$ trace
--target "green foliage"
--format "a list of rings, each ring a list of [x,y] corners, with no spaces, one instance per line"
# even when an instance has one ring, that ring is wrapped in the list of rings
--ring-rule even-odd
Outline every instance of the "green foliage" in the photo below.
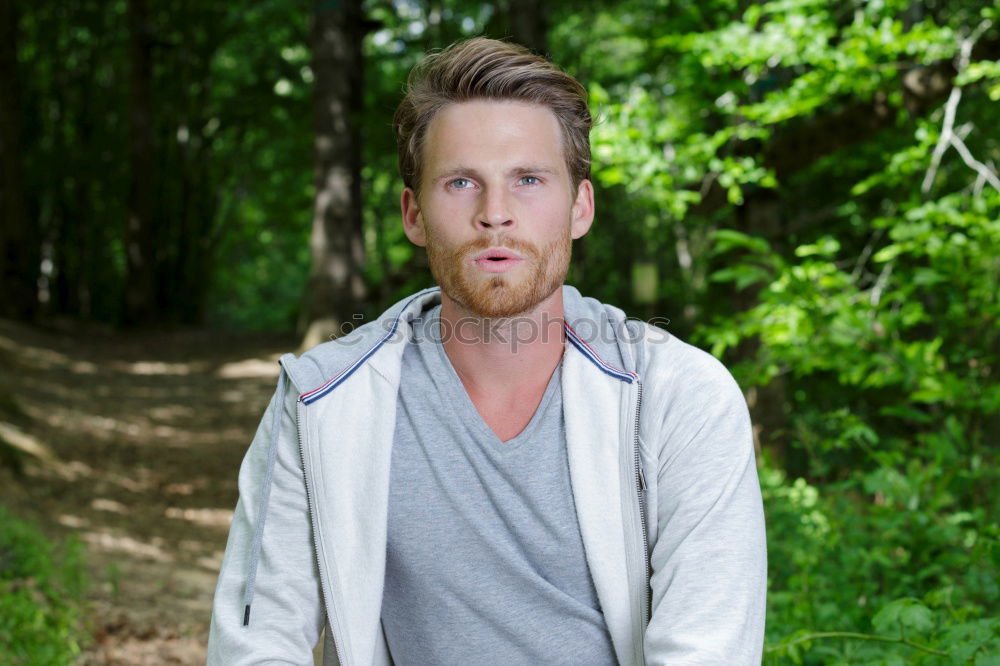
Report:
[[[898,462],[893,452],[912,440],[933,449],[942,463],[955,464],[966,454],[987,454],[984,425],[993,422],[1000,403],[1000,390],[990,373],[1000,359],[1000,303],[995,289],[1000,268],[1000,195],[990,190],[974,200],[959,194],[902,206],[897,217],[874,220],[872,244],[860,258],[843,257],[838,242],[828,237],[795,248],[795,261],[784,260],[758,239],[754,245],[730,230],[716,234],[716,254],[732,257],[734,246],[745,252],[711,275],[714,280],[734,283],[737,289],[762,284],[755,306],[701,330],[719,355],[743,340],[754,339],[761,343],[758,353],[733,368],[744,381],[766,384],[778,376],[791,375],[797,384],[789,406],[789,425],[814,457],[813,473],[827,477],[831,452],[858,446],[873,464]],[[867,275],[862,260],[869,256],[873,267]],[[874,238],[885,239],[876,250]]]
[[[769,529],[769,578],[768,641],[765,663],[848,664],[881,664],[904,663],[949,664],[981,663],[1000,649],[1000,619],[995,614],[999,598],[996,561],[1000,534],[994,512],[981,507],[971,511],[935,510],[941,499],[908,476],[883,470],[880,482],[829,486],[824,492],[800,478],[789,484],[783,472],[765,465],[761,476]]]
[[[148,29],[151,42],[155,197],[155,269],[163,285],[156,299],[167,321],[249,329],[293,327],[307,276],[312,164],[309,52],[305,45],[308,12],[304,5],[277,0],[254,1],[152,3]],[[123,236],[129,185],[128,131],[129,85],[127,2],[91,0],[67,3],[44,0],[21,7],[18,55],[24,114],[23,164],[27,204],[43,238],[43,312],[111,323],[120,319],[125,268]]]
[[[816,481],[787,483],[774,469],[763,474],[771,551],[768,655],[806,664],[987,663],[1000,651],[1000,593],[998,571],[1000,501],[992,491],[999,480],[995,449],[1000,389],[994,376],[1000,357],[1000,301],[997,288],[1000,265],[1000,193],[987,188],[974,197],[964,190],[927,198],[911,191],[897,173],[918,172],[918,155],[904,150],[854,192],[874,182],[896,197],[878,202],[884,213],[871,219],[866,244],[853,256],[835,237],[823,235],[783,255],[762,238],[724,229],[714,234],[715,281],[755,293],[754,305],[742,312],[722,314],[698,333],[722,356],[753,340],[756,350],[732,366],[743,383],[758,386],[781,380],[787,388],[784,438],[807,456],[800,472]],[[857,214],[858,200],[839,206],[846,220]]]
[[[85,576],[82,560],[82,545],[73,539],[58,548],[29,523],[14,517],[0,505],[0,663],[46,666],[58,666],[71,662],[80,652],[80,644],[84,637],[81,621]]]
[[[669,316],[673,332],[712,349],[759,398],[754,408],[765,463],[761,469],[769,528],[770,578],[766,658],[770,664],[988,664],[1000,653],[998,434],[1000,430],[1000,195],[997,191],[1000,11],[982,0],[772,0],[767,2],[622,0],[549,5],[549,54],[587,86],[597,121],[592,137],[597,219],[589,235],[575,244],[570,283],[637,316]],[[155,12],[158,149],[163,156],[164,246],[176,246],[180,201],[192,201],[211,262],[192,274],[206,283],[205,319],[216,326],[287,329],[295,322],[307,270],[311,181],[310,64],[305,34],[308,6],[276,0],[261,2],[162,4]],[[118,226],[124,218],[126,74],[124,4],[83,0],[65,6],[47,0],[24,10],[19,62],[26,73],[26,180],[44,232],[56,249],[53,295],[68,300],[63,312],[113,320],[124,266]],[[475,34],[509,35],[505,4],[442,0],[367,4],[370,31],[365,40],[365,115],[362,119],[365,274],[372,295],[369,315],[430,279],[421,256],[402,235],[391,119],[406,73],[424,52]],[[75,310],[58,272],[66,285],[89,284]],[[58,248],[88,247],[85,261]]]

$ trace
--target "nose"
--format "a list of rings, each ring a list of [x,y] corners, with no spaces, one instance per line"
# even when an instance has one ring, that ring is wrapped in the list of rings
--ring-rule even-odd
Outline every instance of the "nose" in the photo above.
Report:
[[[476,217],[476,229],[487,230],[507,229],[514,226],[514,216],[506,192],[501,188],[494,187],[486,190],[481,197],[481,205]]]

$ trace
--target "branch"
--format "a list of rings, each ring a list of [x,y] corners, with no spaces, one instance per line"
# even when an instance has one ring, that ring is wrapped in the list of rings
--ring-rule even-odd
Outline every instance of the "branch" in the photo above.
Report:
[[[994,172],[986,165],[974,158],[969,150],[963,140],[953,133],[949,142],[956,150],[967,165],[978,173],[977,182],[981,179],[987,181],[996,189],[1000,192],[1000,180]],[[981,189],[981,185],[977,189]]]
[[[899,108],[890,102],[891,97],[884,93],[871,100],[854,102],[828,113],[808,118],[799,118],[785,126],[776,127],[774,136],[764,144],[758,139],[737,141],[732,148],[735,155],[758,155],[762,165],[773,170],[778,181],[783,182],[789,175],[812,164],[822,157],[866,140],[877,132],[895,122]],[[912,117],[922,116],[939,107],[939,103],[950,94],[956,65],[946,59],[908,69],[901,78],[900,86],[904,101],[903,106]],[[684,186],[686,190],[702,191],[701,201],[690,207],[689,214],[706,217],[728,205],[727,192],[716,180],[707,178]],[[1000,42],[991,35],[975,44],[976,59],[994,60],[1000,52]],[[973,34],[978,39],[986,29],[981,24]]]
[[[855,264],[851,274],[851,281],[855,282],[860,278],[864,266],[873,252],[875,246],[881,239],[885,232],[885,227],[880,227],[874,231],[865,247],[864,247]]]
[[[880,273],[870,295],[870,303],[872,307],[878,307],[883,292],[893,271],[895,260],[890,260]]]
[[[954,86],[945,105],[944,119],[941,134],[933,152],[931,161],[921,186],[922,193],[926,194],[930,191],[942,158],[949,145],[954,147],[967,165],[979,173],[979,178],[983,178],[1000,191],[1000,181],[988,167],[974,158],[962,139],[957,136],[954,130],[954,125],[957,107],[962,95],[961,87]],[[967,37],[960,41],[957,67],[957,75],[968,67],[972,48],[981,35],[989,28],[992,22],[987,18]]]
[[[930,654],[941,656],[946,656],[950,653],[919,644],[902,637],[892,637],[850,632],[818,632],[798,637],[791,641],[779,643],[778,645],[765,647],[765,652],[772,652],[790,646],[817,639],[830,638],[842,638],[874,641],[903,644]]]
[[[962,93],[960,88],[956,86],[952,89],[948,100],[945,106],[944,120],[939,140],[933,152],[930,164],[921,186],[922,193],[927,194],[937,173],[943,155],[951,143],[951,137],[953,133],[953,126],[958,104],[961,98]]]
[[[977,171],[977,177],[973,186],[973,195],[978,198],[981,194],[986,178],[982,171]],[[988,166],[991,173],[996,168],[991,159]]]

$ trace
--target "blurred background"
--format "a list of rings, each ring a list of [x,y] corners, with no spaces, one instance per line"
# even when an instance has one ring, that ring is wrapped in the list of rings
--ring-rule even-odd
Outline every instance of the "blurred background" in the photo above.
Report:
[[[1000,201],[1000,10],[991,2],[963,0],[549,0],[126,0],[0,0],[0,662],[18,664],[203,663],[211,597],[236,493],[236,470],[276,379],[278,353],[303,348],[374,315],[408,292],[431,284],[424,257],[402,235],[392,118],[407,71],[428,51],[476,34],[512,39],[550,57],[587,86],[598,122],[592,136],[598,214],[592,232],[576,244],[569,283],[638,317],[669,319],[668,331],[718,355],[737,376],[751,409],[768,522],[770,565],[765,664],[1000,664],[1000,498],[998,494]]]

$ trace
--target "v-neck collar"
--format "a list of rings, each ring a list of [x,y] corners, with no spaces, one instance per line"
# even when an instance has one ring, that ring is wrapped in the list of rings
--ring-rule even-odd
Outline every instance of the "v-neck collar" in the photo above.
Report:
[[[531,438],[540,425],[550,404],[560,392],[562,357],[550,377],[540,401],[527,425],[511,439],[501,440],[485,421],[475,406],[443,346],[440,334],[440,304],[427,313],[427,330],[434,332],[424,340],[434,346],[441,362],[449,374],[449,381],[443,382],[453,404],[462,405],[469,423],[475,428],[495,446],[504,450],[513,450]]]

